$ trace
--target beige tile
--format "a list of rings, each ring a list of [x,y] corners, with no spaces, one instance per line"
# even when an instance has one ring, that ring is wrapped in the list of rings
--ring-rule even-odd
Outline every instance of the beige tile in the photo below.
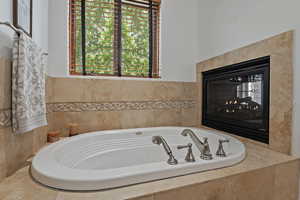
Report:
[[[68,136],[69,132],[68,125],[70,123],[74,123],[78,124],[79,128],[79,133],[86,133],[94,131],[117,129],[121,128],[121,112],[113,111],[109,112],[108,110],[103,112],[58,112],[52,113],[48,115],[49,129],[50,131],[59,130],[63,136]]]
[[[91,101],[96,102],[100,102],[117,101],[121,101],[122,93],[122,82],[119,80],[110,80],[100,79],[86,80],[87,79],[83,80],[84,84],[87,85],[87,89],[86,96],[90,96],[91,97]]]
[[[0,182],[5,177],[9,176],[13,174],[18,170],[28,164],[26,160],[30,157],[42,147],[43,147],[46,142],[47,127],[42,127],[30,132],[21,135],[17,135],[13,133],[11,128],[0,129]]]
[[[60,192],[57,196],[56,200],[95,200],[99,199],[97,194],[93,193],[78,193],[64,192]],[[101,198],[101,200],[103,199],[104,200],[109,200],[105,198]]]
[[[152,195],[148,196],[141,197],[133,198],[127,199],[130,200],[154,200],[154,196]]]
[[[2,109],[6,109],[11,107],[11,62],[8,60],[2,57],[1,59],[0,57],[0,110]]]
[[[291,162],[279,165],[275,167],[275,181],[274,196],[273,200],[298,200],[299,178],[300,162],[298,161],[293,161]]]
[[[45,90],[46,98],[45,96],[46,100],[46,103],[53,103],[54,101],[54,90],[53,92],[54,86],[54,81],[55,79],[51,77],[47,77],[46,80],[46,92]]]
[[[154,90],[154,91],[153,95],[155,99],[162,100],[177,100],[184,99],[183,94],[183,84],[178,82],[153,82]]]
[[[48,118],[49,118],[49,130],[52,131],[60,131],[62,136],[68,136],[69,134],[69,123],[77,123],[79,127],[78,126],[79,130],[80,133],[84,133],[89,132],[95,130],[95,126],[97,125],[97,117],[96,113],[90,112],[54,112],[56,113],[51,113]]]
[[[121,87],[121,95],[120,100],[125,101],[139,101],[154,100],[155,98],[154,94],[155,90],[153,83],[155,82],[151,81],[141,81],[135,80],[137,81],[122,80],[124,81],[121,81],[122,86]]]
[[[212,200],[229,200],[233,199],[250,200],[256,199],[257,200],[272,200],[273,191],[274,173],[274,168],[267,168],[241,174],[212,181],[205,183],[198,184],[164,192],[159,193],[154,195],[154,200]]]
[[[131,196],[127,193],[123,193],[118,191],[120,189],[114,189],[114,192],[112,192],[112,190],[99,191],[93,192],[59,192],[59,193],[56,200],[117,200],[134,199],[127,196]],[[145,199],[142,196],[141,199],[141,200],[153,200],[146,197],[145,198]],[[140,198],[133,198],[139,200]]]
[[[5,139],[4,134],[0,129],[0,182],[6,177],[7,173],[6,154],[5,153]]]
[[[125,129],[132,128],[138,128],[149,127],[153,126],[154,122],[154,112],[150,110],[138,110],[136,111],[125,111],[121,112],[120,117],[121,128]]]
[[[77,123],[79,126],[79,132],[82,133],[86,133],[94,131],[108,130],[113,129],[117,129],[121,128],[120,119],[121,112],[111,111],[112,112],[106,111],[105,111],[103,112],[71,112],[61,113],[64,119],[64,124],[59,125],[68,132],[68,123]]]
[[[97,112],[97,121],[98,119],[97,125],[97,129],[100,130],[105,130],[118,129],[122,128],[121,119],[121,113],[123,112],[113,111],[109,111],[105,112]]]
[[[54,102],[88,102],[92,100],[91,95],[88,91],[89,91],[88,84],[85,84],[86,79],[72,78],[55,78],[51,81],[53,81],[53,98]]]
[[[190,200],[195,199],[194,196],[195,198],[197,194],[192,193],[192,189],[188,187],[186,188],[177,189],[163,192],[162,192],[155,194],[154,195],[154,200],[182,200],[180,199]],[[192,199],[191,197],[192,195]],[[203,200],[205,200],[204,198]]]
[[[53,99],[54,102],[81,102],[134,101],[159,100],[192,100],[196,99],[197,89],[197,83],[170,82],[154,81],[120,80],[86,79],[54,78],[48,79],[49,85],[53,85],[52,92],[54,96]],[[67,124],[71,122],[80,124],[81,130],[83,132],[121,128],[151,127],[156,126],[171,126],[181,125],[181,121],[185,121],[186,125],[194,125],[195,120],[191,119],[194,114],[184,116],[183,120],[180,119],[180,110],[156,110],[152,111],[146,110],[137,111],[103,112],[57,113],[52,113],[48,115],[49,125],[49,130],[61,130],[64,136],[67,134]],[[47,98],[51,102],[51,88]]]
[[[51,131],[57,131],[57,130],[61,131],[62,136],[68,135],[67,134],[66,124],[69,123],[66,121],[65,114],[64,112],[55,112],[57,113],[52,113],[47,115],[48,125],[48,130]]]
[[[155,126],[196,126],[197,123],[196,118],[197,113],[195,109],[163,109],[159,110],[137,110],[115,111],[106,111],[84,112],[57,112],[48,114],[49,130],[60,130],[65,136],[68,131],[68,123],[77,123],[79,126],[81,132],[89,132],[99,130],[104,130],[124,128],[154,127]]]
[[[260,200],[273,200],[273,192],[275,176],[275,171],[274,167],[269,167],[267,168],[260,169],[258,170],[252,171],[231,177],[228,178],[228,183],[233,200],[234,199],[253,200],[253,199]]]
[[[198,83],[184,82],[182,83],[183,91],[182,89],[181,99],[188,100],[193,100],[197,99],[198,90],[200,90],[199,84]]]
[[[0,184],[0,199],[7,200],[42,200],[40,199],[47,200],[56,200],[57,192],[48,188],[44,187],[33,182],[28,174],[28,167],[27,167],[20,170],[13,176],[6,179]]]
[[[183,99],[187,100],[191,99],[195,99],[196,83],[169,82],[153,81],[129,80],[117,80],[95,79],[85,79],[63,78],[51,78],[51,81],[49,81],[53,86],[54,102],[76,102],[85,101],[83,102],[92,101],[133,101],[156,100],[163,100]]]
[[[181,109],[180,121],[181,125],[182,126],[193,127],[197,126],[200,122],[196,120],[198,119],[197,117],[197,113],[198,115],[197,109],[191,108],[193,109]]]
[[[79,132],[82,133],[91,132],[97,130],[98,125],[98,121],[97,114],[96,112],[68,112],[63,114],[67,123],[63,125],[67,130],[68,128],[68,123],[77,123],[79,126]]]
[[[181,110],[179,109],[170,109],[168,110],[157,110],[153,111],[154,113],[154,126],[158,127],[161,126],[180,126],[181,124]]]
[[[11,175],[17,170],[23,167],[27,158],[28,158],[33,155],[33,132],[29,132],[24,134],[18,135],[13,134],[11,128],[8,128],[4,129],[0,129],[0,134],[4,134],[4,140],[5,144],[4,149],[6,160],[7,172],[7,176]]]
[[[35,153],[39,151],[47,142],[47,138],[48,128],[49,127],[46,126],[38,128],[33,131],[33,153]]]
[[[292,122],[293,102],[293,76],[292,71],[286,66],[292,66],[292,56],[286,56],[290,53],[286,52],[290,48],[286,48],[283,52],[277,53],[273,53],[271,59],[271,92],[270,125],[270,133],[276,133],[271,135],[270,142],[271,148],[276,149],[280,149],[281,152],[285,153],[289,153],[290,149],[290,145],[285,145],[291,143]]]

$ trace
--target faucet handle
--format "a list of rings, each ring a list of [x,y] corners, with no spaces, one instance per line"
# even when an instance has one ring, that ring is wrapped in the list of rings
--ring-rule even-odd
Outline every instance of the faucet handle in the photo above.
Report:
[[[186,148],[190,148],[193,146],[191,145],[193,144],[189,143],[186,145],[178,145],[177,148],[178,150]]]
[[[219,139],[219,143],[229,143],[230,142],[229,139]]]
[[[208,137],[203,137],[203,145],[204,147],[203,152],[201,152],[200,158],[204,160],[212,160],[213,158],[213,156],[212,156],[208,140]]]
[[[226,157],[227,156],[225,150],[224,152],[223,143],[227,143],[231,142],[227,139],[220,139],[219,141],[219,145],[218,149],[216,153],[217,156],[222,157]]]
[[[203,137],[203,142],[204,148],[208,148],[209,153],[210,151],[208,139],[208,137]]]
[[[185,161],[190,162],[195,162],[195,158],[192,151],[192,145],[193,144],[189,143],[186,145],[181,145],[177,146],[177,148],[178,150],[186,148],[188,148],[187,154],[185,158]]]

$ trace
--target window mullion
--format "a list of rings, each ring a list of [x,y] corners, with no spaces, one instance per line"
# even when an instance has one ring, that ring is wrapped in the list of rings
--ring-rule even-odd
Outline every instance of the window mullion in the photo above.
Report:
[[[115,21],[114,40],[114,66],[116,75],[121,76],[122,74],[122,68],[121,70],[122,64],[122,23],[122,0],[115,0]]]
[[[149,78],[152,78],[153,72],[152,74],[153,68],[153,7],[152,0],[149,0]]]
[[[82,71],[83,75],[84,75],[88,74],[86,72],[86,22],[85,11],[86,13],[85,5],[86,7],[85,2],[85,0],[81,0],[81,27],[82,31],[81,29],[82,35]]]

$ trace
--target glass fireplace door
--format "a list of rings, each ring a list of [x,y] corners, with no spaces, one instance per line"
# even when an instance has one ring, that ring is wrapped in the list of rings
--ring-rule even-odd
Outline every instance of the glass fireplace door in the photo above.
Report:
[[[233,133],[268,143],[269,119],[269,63],[258,63],[258,64],[245,67],[234,68],[226,67],[226,70],[218,71],[210,71],[203,74],[204,79],[203,82],[203,124],[215,128]]]

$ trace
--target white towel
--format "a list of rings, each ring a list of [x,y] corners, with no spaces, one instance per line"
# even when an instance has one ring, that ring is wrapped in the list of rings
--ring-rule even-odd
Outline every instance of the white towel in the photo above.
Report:
[[[13,58],[12,81],[12,123],[13,131],[17,134],[25,133],[39,127],[45,126],[47,125],[45,96],[45,63],[42,49],[38,47],[36,43],[24,33],[21,33],[20,36],[16,35],[15,34],[13,46]]]

